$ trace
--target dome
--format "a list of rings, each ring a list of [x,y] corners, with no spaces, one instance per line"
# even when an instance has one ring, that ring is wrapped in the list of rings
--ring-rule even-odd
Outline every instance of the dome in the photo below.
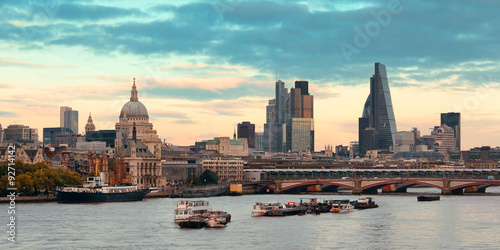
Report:
[[[120,113],[120,118],[123,118],[124,116],[129,117],[145,117],[149,118],[147,110],[145,106],[139,101],[138,100],[137,89],[135,83],[135,79],[134,77],[134,82],[132,88],[130,101],[125,104],[122,109]]]
[[[147,117],[149,118],[147,110],[145,106],[139,101],[130,101],[125,104],[121,110],[120,114],[120,118],[124,117],[125,114],[128,117]]]

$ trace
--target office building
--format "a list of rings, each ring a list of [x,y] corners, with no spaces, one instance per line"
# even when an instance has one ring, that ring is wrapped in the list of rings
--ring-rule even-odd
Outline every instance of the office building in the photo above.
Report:
[[[246,138],[248,142],[248,147],[251,148],[255,148],[255,124],[253,124],[247,121],[240,123],[237,126],[237,135],[238,139],[241,138]]]
[[[389,151],[394,147],[395,139],[395,134],[397,130],[395,118],[393,110],[388,80],[385,65],[379,63],[375,63],[375,74],[370,79],[370,93],[365,103],[362,116],[363,119],[359,119],[359,129],[364,130],[370,128],[374,129],[373,133],[368,131],[366,135],[371,134],[377,137],[371,139],[372,142],[370,146],[367,145],[367,141],[362,139],[364,139],[362,130],[359,132],[360,136],[359,140],[360,144],[360,148],[362,151],[378,149],[384,151]]]
[[[454,130],[455,146],[455,150],[461,150],[461,122],[460,113],[448,112],[450,113],[441,113],[441,125],[445,124],[450,127]]]
[[[76,110],[72,110],[72,108],[70,107],[69,107],[64,106],[60,107],[60,127],[63,127],[71,129],[72,133],[78,134],[78,111]]]
[[[117,131],[115,130],[99,130],[97,131],[88,131],[86,134],[86,142],[91,142],[98,141],[105,142],[106,147],[113,149],[115,146],[115,142]]]
[[[308,87],[308,81],[295,81],[295,88],[292,88],[290,92],[290,123],[291,136],[288,148],[293,152],[306,151],[314,152],[314,124],[313,101],[313,96],[309,94]],[[308,139],[309,143],[305,144]],[[305,131],[307,128],[308,132]]]
[[[445,156],[445,160],[448,160],[449,155],[450,151],[455,150],[455,140],[454,133],[453,129],[445,124],[442,125],[435,130],[435,138],[434,147],[437,151]]]
[[[46,145],[57,145],[56,138],[58,135],[62,135],[71,134],[74,132],[70,129],[65,127],[54,127],[50,128],[43,128],[43,144]]]
[[[4,131],[5,137],[4,141],[25,142],[38,142],[38,129],[33,128],[29,128],[29,126],[19,125],[9,125]]]

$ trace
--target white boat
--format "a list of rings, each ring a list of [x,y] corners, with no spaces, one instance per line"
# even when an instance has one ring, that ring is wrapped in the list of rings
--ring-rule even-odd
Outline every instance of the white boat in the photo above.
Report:
[[[210,210],[211,210],[211,208],[208,201],[204,201],[200,200],[196,201],[183,200],[179,200],[175,209],[174,222],[178,223],[184,220],[186,220],[190,218],[200,217],[201,218],[203,214]]]
[[[228,213],[223,211],[217,210],[215,211],[208,211],[203,214],[203,218],[208,219],[209,219],[213,216],[215,216],[216,217],[218,222],[224,224],[226,224],[231,221],[231,215]]]
[[[333,205],[332,203],[332,208],[330,211],[334,213],[346,213],[350,212],[354,210],[354,206],[349,203],[334,203]]]
[[[252,214],[250,215],[255,216],[264,216],[268,211],[277,210],[281,208],[281,202],[256,202],[253,207]]]
[[[213,228],[221,228],[226,227],[225,223],[224,223],[220,220],[219,219],[217,215],[213,214],[210,217],[205,220],[206,224],[206,227]]]

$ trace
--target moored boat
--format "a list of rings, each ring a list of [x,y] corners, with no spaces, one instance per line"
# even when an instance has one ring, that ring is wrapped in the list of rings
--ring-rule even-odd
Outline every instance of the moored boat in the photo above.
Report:
[[[281,206],[281,202],[256,202],[253,207],[251,216],[263,216],[268,212],[274,210],[278,210]]]
[[[376,204],[374,199],[371,197],[367,197],[365,198],[359,198],[353,205],[355,209],[360,209],[377,208],[378,206],[378,204]]]
[[[417,200],[420,201],[435,201],[440,200],[440,196],[438,195],[420,195],[422,196],[417,196]]]
[[[223,211],[217,210],[215,211],[208,211],[202,215],[203,218],[208,219],[213,218],[211,217],[216,216],[217,221],[223,224],[226,224],[231,221],[231,214],[228,213]]]
[[[221,228],[226,227],[226,223],[224,223],[220,220],[219,219],[217,215],[213,214],[210,217],[205,219],[206,225],[206,227],[213,228]]]
[[[348,202],[346,203],[336,203],[332,204],[331,212],[336,213],[347,213],[353,211],[354,208],[355,207]]]
[[[206,222],[203,218],[189,218],[185,219],[178,221],[178,224],[180,228],[201,228],[205,227],[207,223]]]
[[[105,202],[116,202],[137,201],[141,201],[149,191],[148,189],[138,189],[136,185],[109,186],[103,182],[101,176],[97,176],[93,177],[87,177],[87,180],[82,187],[65,187],[57,192],[57,197],[58,203],[82,203]]]

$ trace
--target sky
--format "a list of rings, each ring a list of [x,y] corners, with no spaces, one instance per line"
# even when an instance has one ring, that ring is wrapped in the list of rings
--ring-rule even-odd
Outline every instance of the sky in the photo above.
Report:
[[[22,124],[38,129],[40,138],[44,127],[59,127],[59,106],[69,106],[79,111],[79,133],[83,132],[90,111],[97,130],[113,129],[123,105],[129,101],[132,82],[136,78],[139,99],[148,109],[150,120],[161,138],[175,145],[193,145],[195,141],[221,136],[232,136],[235,126],[243,121],[255,123],[257,131],[263,131],[266,103],[273,97],[276,77],[284,81],[287,88],[293,88],[295,80],[308,80],[314,100],[316,151],[327,145],[346,145],[357,139],[357,123],[369,92],[369,79],[374,73],[374,63],[379,62],[386,65],[398,131],[407,131],[416,126],[424,136],[440,122],[440,113],[458,112],[462,114],[462,150],[484,145],[500,146],[500,88],[500,15],[500,4],[496,1],[453,1],[453,3],[433,1],[290,1],[94,1],[90,0],[70,1],[63,0],[31,1],[1,0],[0,6],[0,123],[4,129],[11,124]]]

